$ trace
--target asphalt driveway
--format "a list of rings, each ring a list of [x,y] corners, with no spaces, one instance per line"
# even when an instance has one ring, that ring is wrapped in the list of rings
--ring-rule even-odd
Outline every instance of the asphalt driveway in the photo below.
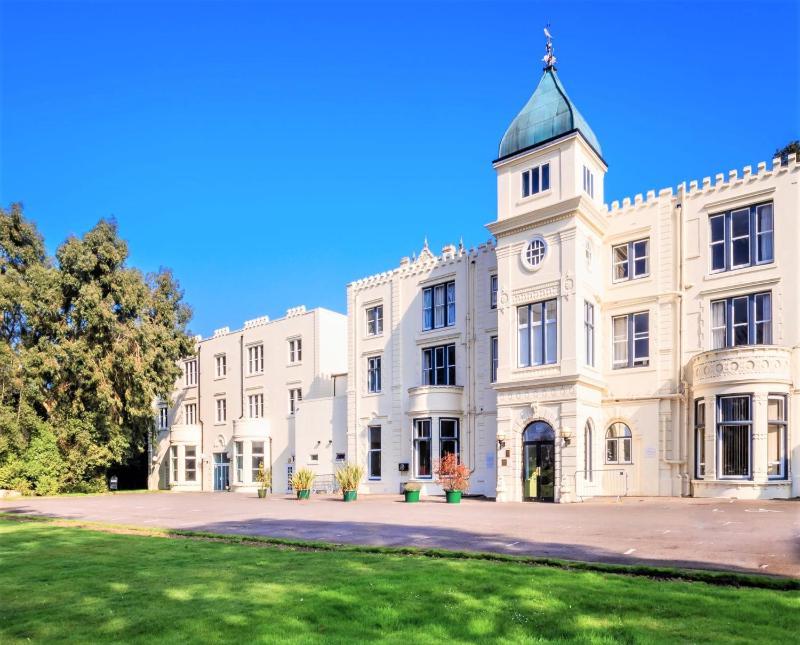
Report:
[[[570,504],[499,503],[469,499],[452,506],[435,497],[418,504],[404,504],[400,496],[363,496],[355,503],[344,503],[338,498],[318,496],[305,503],[282,495],[259,500],[256,496],[230,493],[165,493],[48,498],[22,498],[0,501],[0,511],[150,527],[176,528],[359,544],[433,547],[557,557],[574,560],[676,566],[754,572],[800,577],[800,501],[750,501],[719,499],[625,498],[620,501],[599,501]]]

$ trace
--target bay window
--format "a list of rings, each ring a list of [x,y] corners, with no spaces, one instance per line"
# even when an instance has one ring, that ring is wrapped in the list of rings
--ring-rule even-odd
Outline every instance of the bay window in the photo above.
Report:
[[[768,399],[767,466],[767,471],[769,479],[787,479],[787,397],[783,395],[770,395]]]
[[[748,479],[751,475],[752,408],[752,400],[750,395],[718,396],[717,403],[717,440],[719,468],[718,472],[720,478],[729,478]]]
[[[235,470],[234,474],[235,482],[240,484],[243,483],[244,461],[243,441],[236,441],[234,444],[234,454]]]
[[[702,398],[695,401],[694,421],[695,429],[694,427],[695,467],[695,479],[703,479],[705,475],[705,402]]]
[[[771,292],[759,293],[732,297],[711,302],[711,327],[712,349],[717,349],[739,345],[772,344],[771,303]]]
[[[251,444],[251,481],[254,483],[258,482],[259,466],[263,467],[266,471],[267,467],[264,460],[265,454],[265,442],[261,441],[253,441]]]
[[[427,348],[422,350],[422,385],[456,385],[456,374],[455,343],[446,345]]]
[[[440,447],[440,457],[443,458],[448,454],[454,454],[460,461],[459,438],[459,420],[452,418],[440,418],[439,423]]]
[[[197,452],[196,446],[184,446],[184,480],[187,482],[196,482],[196,468],[197,462],[196,458]]]
[[[178,448],[175,444],[170,447],[170,466],[169,479],[172,484],[177,483],[178,479],[178,471],[179,467],[178,454]]]
[[[518,362],[520,367],[526,367],[557,363],[557,304],[556,299],[535,303],[518,307]]]
[[[413,456],[414,478],[432,478],[432,457],[431,434],[431,419],[414,419]]]

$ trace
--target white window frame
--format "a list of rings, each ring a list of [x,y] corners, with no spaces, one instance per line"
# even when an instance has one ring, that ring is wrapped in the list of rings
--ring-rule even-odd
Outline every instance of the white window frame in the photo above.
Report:
[[[368,479],[372,481],[377,481],[381,479],[382,471],[382,429],[380,425],[372,425],[368,427],[368,435],[367,439],[368,443],[367,468],[368,474]],[[373,457],[377,455],[378,465],[378,470],[377,475],[373,470]],[[377,436],[377,442],[374,440]]]
[[[545,239],[540,235],[536,235],[530,239],[527,243],[523,245],[521,252],[521,261],[526,268],[531,271],[536,271],[542,266],[547,256],[549,247]]]
[[[382,390],[382,357],[381,355],[367,357],[367,393],[380,393]]]
[[[747,267],[773,263],[775,259],[775,232],[774,203],[766,202],[709,215],[709,252],[708,267],[709,273],[719,273],[736,270]],[[748,256],[746,261],[735,264],[733,254],[734,242],[747,239]],[[747,233],[733,237],[733,221],[735,216],[741,217],[747,215]],[[722,266],[714,267],[714,247],[722,247]],[[761,256],[761,240],[769,238],[770,257]],[[722,239],[713,240],[714,221],[721,221]],[[770,223],[769,228],[762,226],[761,216],[768,212]]]
[[[169,408],[164,405],[158,407],[157,426],[159,430],[167,430],[169,426]]]
[[[612,369],[620,369],[646,367],[650,365],[650,318],[649,311],[643,311],[612,317]],[[647,340],[647,355],[636,355],[636,341]],[[647,330],[643,332],[635,332],[636,321],[643,316],[647,322]],[[618,345],[624,345],[625,349],[624,359],[618,359],[615,350]],[[624,328],[625,335],[617,334],[617,320],[625,321]]]
[[[234,483],[240,484],[244,483],[244,441],[234,441]]]
[[[215,374],[216,378],[222,378],[226,377],[227,373],[227,363],[226,354],[223,353],[215,355]]]
[[[460,463],[460,419],[453,417],[439,417],[439,457],[444,459],[445,453],[444,448],[447,443],[452,443],[455,447],[454,454]],[[454,434],[443,434],[443,427],[446,425],[450,425],[454,430]]]
[[[429,416],[425,418],[418,418],[413,420],[413,436],[412,440],[413,448],[413,475],[415,479],[422,479],[429,480],[433,478],[433,451],[432,420]],[[428,460],[431,472],[427,475],[420,475],[419,470],[419,462],[420,448],[425,443],[427,443]]]
[[[606,435],[605,463],[611,465],[629,465],[633,463],[632,452],[632,432],[629,426],[623,422],[618,421],[610,424],[607,430]],[[613,445],[614,457],[610,456],[608,448]],[[617,436],[617,431],[621,429],[625,433],[621,436]]]
[[[751,393],[739,393],[727,395],[718,395],[716,403],[716,436],[717,462],[717,479],[746,480],[752,479],[753,469],[753,397]],[[725,458],[724,429],[730,426],[746,427],[747,433],[746,439],[747,453],[747,472],[742,474],[725,475],[723,466],[723,462]],[[749,419],[734,419],[722,420],[723,400],[737,398],[748,399]]]
[[[544,365],[557,364],[559,351],[558,306],[558,299],[549,299],[517,307],[517,319],[518,367],[536,367]],[[534,343],[541,343],[541,360],[537,361]],[[538,310],[539,322],[533,320],[533,313]],[[548,318],[548,310],[553,316]],[[525,313],[524,322],[522,314],[523,310]],[[552,335],[552,348],[550,341]]]
[[[594,198],[594,174],[588,166],[584,165],[583,168],[583,188],[584,192],[588,194],[592,198]]]
[[[523,199],[549,191],[551,187],[550,166],[549,161],[531,167],[521,172],[521,182],[520,186],[521,192],[521,196]]]
[[[497,274],[491,274],[490,277],[490,309],[497,309],[498,297],[499,280]]]
[[[299,405],[302,401],[302,388],[290,388],[288,392],[289,410],[289,415],[294,415],[297,411],[299,409]]]
[[[593,481],[593,431],[594,427],[591,419],[587,419],[584,429],[584,479],[587,481]]]
[[[499,356],[498,335],[490,336],[490,383],[496,383],[497,381],[499,364]]]
[[[258,467],[261,462],[265,470],[269,467],[266,462],[266,452],[265,450],[266,442],[262,441],[251,441],[250,445],[251,449],[251,483],[258,483]],[[260,450],[256,447],[260,445]]]
[[[454,326],[456,314],[455,281],[451,280],[438,284],[423,288],[422,293],[423,318],[422,323],[424,331]]]
[[[705,478],[706,465],[705,434],[706,428],[705,424],[706,406],[704,399],[700,398],[695,400],[694,411],[694,475],[695,479],[701,480]]]
[[[227,403],[226,398],[216,398],[215,401],[215,415],[216,423],[223,423],[227,421]]]
[[[421,385],[426,386],[452,386],[457,384],[456,357],[456,347],[454,343],[440,345],[422,348],[422,375]]]
[[[169,475],[170,483],[174,484],[178,483],[179,467],[178,445],[171,445],[170,448],[170,454]]]
[[[263,418],[264,416],[264,393],[254,393],[247,396],[248,402],[248,418],[252,419]]]
[[[764,291],[714,300],[710,302],[711,314],[710,318],[711,342],[711,349],[721,349],[730,347],[773,343],[772,316],[773,299],[771,291]],[[736,302],[745,302],[747,317],[745,321],[735,321],[735,310]],[[747,332],[745,342],[737,342],[736,334],[737,328],[745,328]],[[758,306],[762,303],[762,318],[758,318]],[[764,342],[756,342],[760,333]],[[764,308],[763,303],[769,305]]]
[[[257,344],[250,345],[247,347],[248,353],[248,375],[253,375],[263,373],[264,369],[264,346],[262,342]]]
[[[383,335],[383,304],[372,306],[366,309],[366,335],[371,337]]]
[[[197,422],[197,404],[193,402],[184,404],[184,421],[186,425],[195,425]]]
[[[198,456],[197,446],[193,445],[184,445],[184,482],[197,482],[198,459],[199,455]]]
[[[585,361],[587,366],[595,367],[595,318],[594,313],[595,309],[594,304],[588,301],[584,301],[584,325],[585,347]]]
[[[648,236],[645,238],[641,238],[612,246],[612,283],[619,283],[648,277],[650,274],[650,240]],[[618,259],[617,251],[625,249],[625,259]],[[644,261],[644,270],[640,272],[637,268],[637,262]],[[618,267],[625,267],[625,275],[621,277],[618,274]]]
[[[198,376],[197,359],[191,359],[184,362],[185,381],[185,385],[188,387],[197,385]]]
[[[298,364],[302,362],[302,338],[296,338],[288,339],[288,362],[291,364]]]
[[[784,394],[769,394],[768,401],[767,458],[767,471],[769,480],[786,480],[788,477],[788,455],[787,451],[788,429],[788,397]],[[771,432],[777,432],[779,459],[776,461],[769,461],[769,440]],[[769,418],[769,401],[779,401],[782,412],[782,418]],[[777,466],[777,471],[774,475],[770,471],[773,466]]]

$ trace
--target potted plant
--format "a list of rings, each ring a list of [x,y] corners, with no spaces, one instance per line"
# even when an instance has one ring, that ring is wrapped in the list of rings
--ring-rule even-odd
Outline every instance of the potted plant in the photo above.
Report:
[[[309,499],[310,497],[311,490],[315,476],[314,472],[306,468],[304,468],[297,471],[292,475],[291,482],[293,488],[297,494],[297,499]]]
[[[414,482],[408,482],[404,484],[403,490],[406,503],[414,503],[419,502],[420,498],[421,484]]]
[[[343,501],[347,502],[356,500],[358,487],[363,477],[364,470],[360,465],[352,464],[347,464],[335,472],[335,476],[336,480],[343,492]]]
[[[458,457],[453,453],[448,453],[436,463],[435,473],[437,476],[437,481],[445,491],[447,502],[455,504],[460,503],[463,491],[468,490],[469,482],[470,472],[467,466],[459,462]]]
[[[271,468],[265,468],[263,461],[259,463],[257,474],[257,480],[260,484],[258,491],[258,498],[265,498],[268,490],[271,489]]]

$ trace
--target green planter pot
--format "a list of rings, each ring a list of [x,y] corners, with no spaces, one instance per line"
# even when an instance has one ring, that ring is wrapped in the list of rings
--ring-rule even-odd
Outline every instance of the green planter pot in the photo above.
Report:
[[[258,489],[257,493],[259,498],[266,498],[267,493],[267,489],[265,489],[261,488],[263,489]]]
[[[356,501],[357,497],[357,491],[353,490],[351,491],[343,491],[343,501],[345,502],[349,502]]]
[[[306,489],[304,490],[297,490],[297,499],[300,500],[306,500],[310,499],[310,493],[311,493],[310,489]]]
[[[419,502],[420,498],[420,490],[414,491],[404,491],[405,503],[414,503]]]
[[[456,504],[460,503],[462,496],[462,491],[458,490],[459,491],[453,490],[455,491],[446,491],[446,497],[447,503]]]

